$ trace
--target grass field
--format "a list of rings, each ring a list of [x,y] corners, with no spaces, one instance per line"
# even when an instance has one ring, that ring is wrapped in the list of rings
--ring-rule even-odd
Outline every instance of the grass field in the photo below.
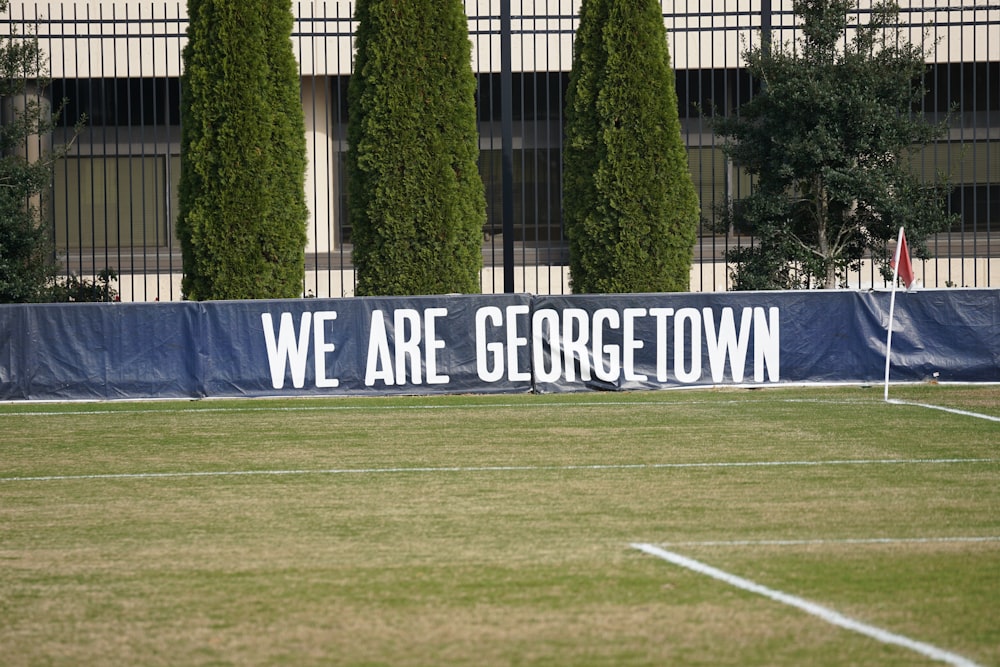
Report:
[[[893,386],[891,397],[960,411],[883,402],[881,387],[806,388],[601,394],[0,405],[0,662],[5,665],[485,665],[1000,665],[1000,387]],[[821,606],[826,617],[734,584],[712,572]],[[833,613],[884,634],[866,634],[830,623]],[[656,554],[674,554],[715,570],[706,573]]]

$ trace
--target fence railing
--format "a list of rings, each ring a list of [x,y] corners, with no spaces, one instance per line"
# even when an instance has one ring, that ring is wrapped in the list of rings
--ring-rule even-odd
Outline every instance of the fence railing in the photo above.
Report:
[[[142,3],[105,0],[88,4],[12,2],[8,15],[0,18],[0,31],[35,32],[50,60],[49,98],[62,108],[62,129],[44,142],[59,145],[69,140],[75,120],[86,115],[86,127],[56,170],[49,206],[58,256],[65,273],[89,278],[107,267],[116,270],[123,301],[180,300],[181,257],[174,230],[180,163],[180,75],[187,20],[183,2]],[[483,230],[483,292],[569,293],[570,289],[561,207],[563,114],[579,0],[504,0],[499,3],[466,1],[477,89],[482,175],[487,190],[488,218]],[[932,241],[933,259],[915,264],[924,286],[997,287],[1000,283],[1000,3],[915,1],[903,4],[901,20],[911,41],[925,39],[930,51],[922,112],[932,119],[950,117],[948,136],[919,153],[913,169],[926,176],[947,171],[955,187],[948,203],[961,222]],[[794,26],[790,0],[663,0],[689,164],[701,200],[703,224],[694,252],[691,291],[721,291],[730,286],[724,251],[753,239],[714,231],[715,208],[749,191],[749,178],[725,159],[704,108],[731,115],[750,97],[755,86],[742,66],[742,52],[766,33],[774,43],[792,39]],[[349,2],[296,3],[293,41],[299,60],[309,162],[306,193],[311,213],[304,296],[350,297],[354,284],[345,182],[347,88],[352,58],[353,4]],[[882,287],[886,283],[870,261],[844,280],[852,288]],[[857,14],[864,21],[867,4]]]

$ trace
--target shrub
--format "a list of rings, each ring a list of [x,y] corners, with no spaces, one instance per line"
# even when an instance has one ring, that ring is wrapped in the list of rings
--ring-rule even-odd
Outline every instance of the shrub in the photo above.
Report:
[[[106,268],[97,274],[95,280],[82,279],[75,275],[73,275],[55,281],[49,292],[52,302],[115,302],[120,301],[119,291],[110,284],[118,279],[117,272],[110,268]]]

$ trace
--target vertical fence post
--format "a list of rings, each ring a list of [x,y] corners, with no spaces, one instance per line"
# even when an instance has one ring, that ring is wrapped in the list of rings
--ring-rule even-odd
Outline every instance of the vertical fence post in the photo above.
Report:
[[[501,0],[501,143],[502,213],[504,292],[511,293],[515,292],[514,273],[514,207],[513,184],[513,108],[512,73],[511,0]]]
[[[761,0],[761,46],[763,50],[770,51],[772,35],[772,11],[771,0]]]

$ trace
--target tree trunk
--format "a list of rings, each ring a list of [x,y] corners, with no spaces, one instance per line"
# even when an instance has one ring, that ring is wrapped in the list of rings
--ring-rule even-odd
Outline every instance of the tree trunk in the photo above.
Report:
[[[829,196],[820,176],[816,176],[814,183],[816,195],[816,208],[817,240],[819,253],[824,262],[825,276],[823,289],[834,289],[836,285],[836,272],[835,265],[830,255],[831,251],[827,234],[829,211]]]

